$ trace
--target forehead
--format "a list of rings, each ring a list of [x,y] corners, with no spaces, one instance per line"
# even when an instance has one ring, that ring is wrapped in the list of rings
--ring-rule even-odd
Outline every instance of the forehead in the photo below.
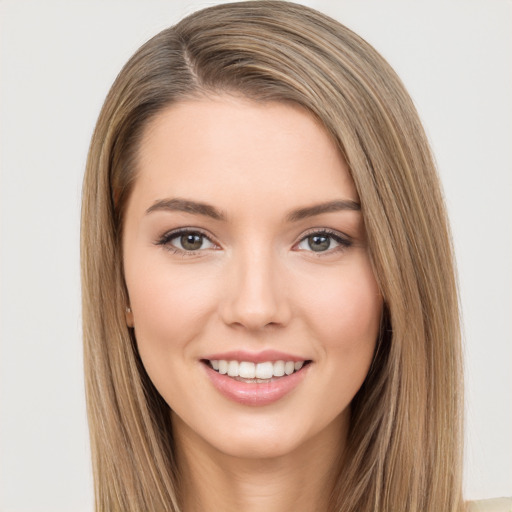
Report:
[[[134,193],[152,202],[166,196],[192,197],[196,200],[232,204],[247,205],[257,197],[269,206],[273,202],[299,204],[340,198],[358,200],[357,194],[346,164],[334,142],[320,123],[302,107],[293,104],[276,102],[262,103],[230,96],[181,101],[160,112],[146,127],[139,148],[137,174]]]

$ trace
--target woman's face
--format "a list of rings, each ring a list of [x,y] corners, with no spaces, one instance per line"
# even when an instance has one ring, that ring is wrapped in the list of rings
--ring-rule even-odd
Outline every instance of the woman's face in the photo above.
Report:
[[[303,108],[279,103],[262,104],[226,96],[180,102],[159,114],[147,127],[140,148],[137,179],[127,207],[123,237],[124,269],[132,313],[127,314],[128,325],[133,326],[144,367],[159,392],[171,408],[177,437],[240,457],[266,457],[283,455],[313,442],[325,442],[330,435],[339,436],[348,425],[350,402],[362,384],[370,366],[379,329],[382,301],[370,264],[358,196],[344,160],[322,127]]]

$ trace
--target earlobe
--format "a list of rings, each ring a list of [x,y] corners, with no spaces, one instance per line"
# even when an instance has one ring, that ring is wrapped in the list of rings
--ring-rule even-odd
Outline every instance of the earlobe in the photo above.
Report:
[[[125,310],[125,314],[126,324],[129,328],[133,328],[134,326],[133,311],[132,313],[131,307],[127,306]]]

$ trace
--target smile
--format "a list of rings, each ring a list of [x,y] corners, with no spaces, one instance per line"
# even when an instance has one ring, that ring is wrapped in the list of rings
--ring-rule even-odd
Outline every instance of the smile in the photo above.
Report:
[[[288,376],[300,370],[307,361],[285,361],[279,360],[274,362],[270,361],[256,363],[248,361],[226,360],[223,359],[219,360],[209,360],[208,362],[212,369],[223,375],[227,375],[233,378],[238,378],[243,381],[249,383],[263,383],[268,382],[274,377],[279,377]]]
[[[258,361],[247,361],[243,354],[239,354],[239,358],[235,359],[233,354],[229,357],[202,359],[203,366],[210,381],[215,389],[226,398],[237,403],[248,406],[260,406],[269,405],[280,400],[297,388],[306,377],[312,365],[312,361],[286,358],[276,360],[276,358],[267,356],[270,360],[263,359],[263,354],[250,358]]]

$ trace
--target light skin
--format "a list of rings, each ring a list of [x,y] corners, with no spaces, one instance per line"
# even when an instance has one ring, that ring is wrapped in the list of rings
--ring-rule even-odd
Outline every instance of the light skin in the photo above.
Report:
[[[373,358],[383,303],[370,264],[359,200],[347,166],[330,137],[314,118],[300,107],[279,103],[257,103],[227,95],[178,102],[159,114],[146,128],[140,147],[137,179],[127,207],[123,235],[124,268],[131,309],[126,322],[134,328],[141,359],[155,387],[170,406],[183,485],[184,512],[224,510],[228,511],[328,511],[328,498],[344,451],[349,423],[351,401],[365,379]],[[254,354],[267,350],[277,350],[311,362],[303,368],[303,379],[282,397],[264,405],[247,405],[228,398],[212,385],[206,360],[209,354],[239,350]]]

